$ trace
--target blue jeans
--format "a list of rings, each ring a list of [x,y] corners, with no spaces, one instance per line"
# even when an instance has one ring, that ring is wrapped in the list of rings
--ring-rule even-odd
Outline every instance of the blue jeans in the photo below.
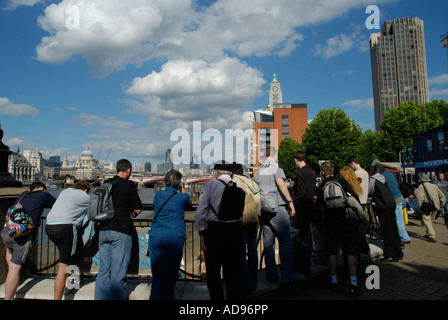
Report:
[[[257,242],[257,237],[258,225],[254,224],[249,225],[242,227],[242,246],[240,266],[241,278],[241,291],[252,291],[257,288],[258,272],[258,265]]]
[[[125,300],[127,297],[126,293],[127,277],[127,271],[129,266],[132,247],[132,237],[129,235],[115,231],[109,230],[99,232],[99,249],[100,265],[98,274],[95,283],[95,300]]]
[[[268,281],[278,281],[278,276],[276,267],[274,247],[275,238],[277,238],[279,243],[279,252],[281,264],[280,267],[282,279],[283,283],[292,282],[295,278],[295,273],[293,263],[293,248],[290,233],[290,224],[289,215],[285,207],[280,206],[275,216],[270,221],[270,225],[263,225],[263,240],[266,270],[266,277]]]
[[[183,237],[171,236],[150,236],[148,242],[148,249],[151,263],[152,277],[151,291],[150,300],[173,300],[174,298],[175,287],[176,281],[179,275],[179,270],[182,257],[182,250],[184,243]]]
[[[296,271],[303,274],[307,277],[311,276],[310,260],[311,256],[311,229],[306,230],[302,230],[292,226],[290,228],[292,243],[293,241],[294,251],[295,267]]]
[[[407,232],[405,228],[405,226],[403,214],[403,204],[401,201],[400,203],[396,205],[395,216],[396,214],[396,221],[399,233],[400,238],[402,242],[405,242],[410,241],[410,237],[409,237]]]

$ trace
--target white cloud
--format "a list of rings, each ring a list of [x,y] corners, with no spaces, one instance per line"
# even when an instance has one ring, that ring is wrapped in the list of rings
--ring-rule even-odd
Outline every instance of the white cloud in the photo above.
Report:
[[[216,1],[208,7],[200,7],[195,0],[97,0],[93,1],[79,0],[64,0],[59,3],[48,6],[38,21],[40,27],[50,34],[43,38],[36,49],[38,61],[57,64],[64,63],[77,56],[84,56],[91,68],[103,76],[123,69],[129,64],[140,66],[144,62],[157,57],[186,60],[205,59],[209,61],[222,59],[230,53],[239,57],[262,56],[274,54],[287,55],[298,47],[303,37],[297,30],[302,27],[333,19],[354,8],[365,6],[370,1],[348,0],[285,0],[273,2],[266,0],[241,1],[237,0],[224,0]],[[346,42],[346,36],[342,35],[329,43],[340,51],[350,44]],[[79,28],[67,28],[67,21],[71,21],[73,6],[79,14]]]
[[[148,119],[148,127],[160,135],[167,135],[175,128],[190,128],[193,121],[201,120],[203,128],[251,128],[250,112],[246,112],[256,98],[262,94],[261,88],[265,81],[260,71],[243,62],[245,58],[274,55],[282,56],[289,55],[300,46],[303,39],[300,28],[332,20],[355,8],[365,8],[372,0],[279,0],[274,2],[266,0],[241,1],[237,0],[222,0],[202,2],[195,0],[63,0],[47,7],[38,21],[39,26],[48,33],[36,48],[37,59],[43,63],[62,64],[79,57],[85,59],[90,67],[98,76],[106,77],[131,65],[147,67],[146,61],[163,61],[159,70],[143,70],[142,76],[134,78],[127,89],[129,112],[141,115]],[[323,55],[332,56],[359,46],[359,29],[355,28],[353,35],[339,35],[320,48]],[[109,128],[117,122],[129,131],[129,123],[112,118],[103,118],[82,114],[75,118],[85,126],[96,124]],[[76,8],[75,13],[79,13],[79,27],[73,28],[67,25],[73,14],[72,8]],[[154,148],[165,147],[154,142],[154,137],[148,143],[142,136],[139,141]],[[121,150],[127,150],[124,141]]]
[[[448,99],[448,74],[444,74],[428,79],[429,91],[429,92],[431,99]]]
[[[94,115],[91,115],[84,113],[81,114],[74,117],[75,120],[80,120],[82,126],[86,127],[90,126],[113,127],[119,129],[128,129],[133,127],[133,123],[121,120],[120,120],[115,117],[102,118]]]
[[[4,7],[2,8],[5,10],[14,10],[18,8],[20,6],[33,6],[36,4],[40,3],[44,3],[45,0],[6,0],[6,3]]]
[[[364,99],[352,100],[344,102],[340,105],[345,106],[346,106],[358,109],[364,109],[373,110],[374,107],[373,102],[373,98],[368,98],[370,99]]]
[[[242,63],[237,58],[226,58],[220,61],[209,63],[203,60],[188,61],[169,61],[162,68],[160,72],[153,72],[145,77],[139,77],[134,79],[131,86],[126,91],[128,95],[135,99],[130,103],[132,111],[140,113],[148,117],[151,127],[158,128],[163,132],[167,133],[176,128],[187,128],[196,120],[202,120],[205,126],[216,128],[232,127],[233,123],[241,120],[240,111],[249,105],[258,96],[262,94],[260,88],[265,82],[260,72]]]
[[[445,85],[448,84],[448,74],[445,74],[438,76],[428,79],[428,83],[430,87],[433,86],[441,85]]]
[[[34,116],[38,114],[39,113],[38,109],[29,105],[23,104],[16,104],[9,100],[8,98],[0,97],[0,114],[11,116]]]
[[[315,50],[316,54],[328,59],[332,57],[340,55],[352,49],[357,47],[359,52],[366,52],[368,49],[368,41],[365,36],[362,35],[362,27],[357,26],[354,30],[352,34],[339,34],[334,36],[327,40],[325,45],[317,44]]]

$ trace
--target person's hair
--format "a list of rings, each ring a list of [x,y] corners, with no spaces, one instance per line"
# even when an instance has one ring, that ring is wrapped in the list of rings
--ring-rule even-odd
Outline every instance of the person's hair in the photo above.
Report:
[[[242,175],[244,174],[244,170],[242,165],[238,163],[234,163],[233,165],[233,169],[232,172],[237,175]]]
[[[126,172],[130,167],[132,170],[132,165],[130,161],[126,159],[121,159],[117,161],[116,165],[116,169],[117,173],[120,172]]]
[[[370,176],[375,174],[375,170],[373,166],[368,166],[364,169],[368,172],[369,176]]]
[[[349,163],[353,162],[357,164],[359,164],[359,160],[358,160],[357,156],[353,155],[351,155],[347,158],[346,163],[347,164],[351,164]]]
[[[334,166],[331,162],[327,161],[326,161],[322,163],[321,168],[322,172],[324,172],[326,176],[330,176],[334,174]]]
[[[359,198],[362,194],[362,189],[358,179],[354,171],[351,167],[345,167],[340,170],[340,173],[341,177],[348,181],[348,182],[358,196]]]
[[[168,187],[174,187],[172,188],[178,189],[182,182],[182,175],[179,171],[172,169],[167,172],[165,176],[165,185]]]
[[[385,169],[381,164],[380,164],[375,164],[374,167],[374,171],[377,172],[381,173],[386,170]]]
[[[81,180],[81,181],[76,182],[74,186],[74,189],[87,190],[85,189],[90,190],[91,188],[90,184],[86,181],[85,180]]]
[[[304,152],[300,150],[299,150],[294,153],[293,158],[298,160],[299,161],[306,161],[306,156],[305,152]]]
[[[44,189],[42,190],[47,190],[46,185],[43,183],[39,181],[35,181],[37,182],[33,182],[30,187],[30,191],[33,191],[34,190],[42,187]]]

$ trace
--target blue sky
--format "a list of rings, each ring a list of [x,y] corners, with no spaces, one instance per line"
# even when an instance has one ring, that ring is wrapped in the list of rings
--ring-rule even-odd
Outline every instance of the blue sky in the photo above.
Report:
[[[308,116],[311,120],[320,110],[334,107],[343,109],[363,130],[374,129],[369,43],[370,34],[379,31],[366,29],[366,6],[377,5],[380,11],[380,26],[387,20],[415,15],[425,22],[426,50],[431,99],[448,99],[448,69],[446,51],[441,45],[440,36],[448,32],[447,2],[443,0],[420,1],[414,0],[369,1],[365,0],[281,0],[277,1],[203,0],[65,0],[61,1],[31,0],[0,0],[0,123],[5,135],[2,141],[13,150],[38,149],[44,157],[69,155],[73,162],[87,143],[96,158],[112,161],[125,157],[136,163],[149,161],[155,164],[164,160],[165,151],[177,143],[170,140],[170,133],[179,128],[190,130],[194,121],[201,121],[203,129],[246,129],[251,127],[251,111],[265,107],[268,103],[268,89],[274,73],[281,82],[284,102],[308,104]]]

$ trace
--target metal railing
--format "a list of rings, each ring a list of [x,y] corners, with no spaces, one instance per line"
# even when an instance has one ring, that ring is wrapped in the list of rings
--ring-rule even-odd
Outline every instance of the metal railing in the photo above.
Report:
[[[42,216],[41,221],[41,225],[36,233],[35,244],[30,253],[28,261],[24,269],[33,274],[46,275],[53,276],[57,274],[57,269],[59,253],[55,245],[47,236],[45,230],[46,219]],[[201,264],[200,239],[198,231],[194,227],[195,220],[185,220],[187,237],[183,251],[182,264],[180,268],[179,278],[187,280],[201,280]],[[136,260],[137,265],[132,265],[132,257],[130,270],[128,273],[129,277],[138,278],[151,278],[150,267],[142,268],[137,264],[143,260],[150,258],[146,256],[145,236],[151,225],[153,219],[133,219],[137,231],[141,230],[140,234],[143,240],[136,249],[139,253]],[[77,261],[82,267],[80,270],[84,276],[95,276],[99,269],[94,267],[97,248],[93,247],[81,253],[81,260]],[[371,206],[367,206],[367,212],[371,227],[370,233],[366,235],[368,241],[381,239],[379,225],[375,214]],[[262,232],[260,232],[258,239],[258,246],[257,250],[259,259],[259,270],[264,269]],[[144,210],[153,210],[153,205],[145,205]],[[318,256],[313,247],[312,252],[312,257]],[[279,249],[276,241],[275,250]]]

